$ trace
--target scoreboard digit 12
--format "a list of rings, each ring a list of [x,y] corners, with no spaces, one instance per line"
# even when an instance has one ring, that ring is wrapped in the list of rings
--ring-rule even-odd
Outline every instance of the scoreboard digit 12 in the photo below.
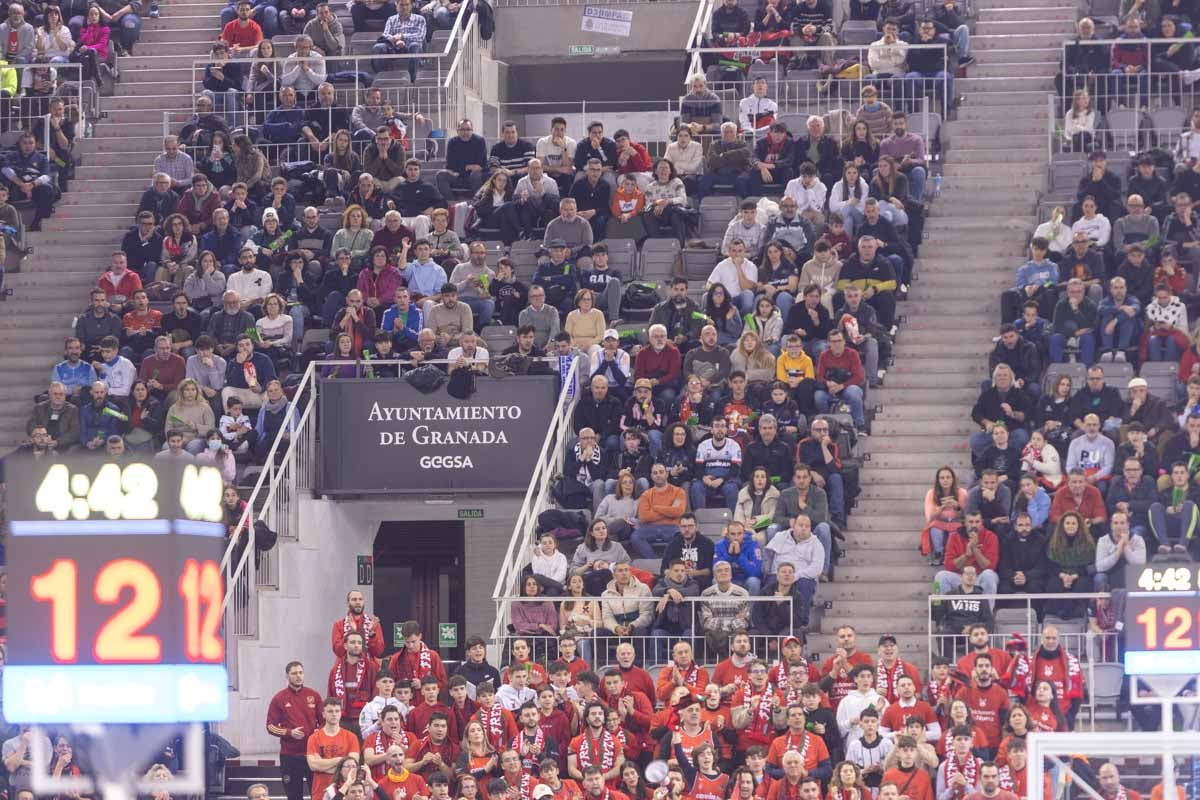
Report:
[[[216,468],[158,460],[147,462],[99,460],[82,457],[50,464],[21,461],[8,470],[9,526],[8,657],[3,684],[5,717],[19,723],[164,723],[220,721],[228,715],[228,680],[220,614],[225,587],[220,566],[226,536],[221,507],[222,478]]]
[[[1171,563],[1149,562],[1142,565],[1128,565],[1126,573],[1127,596],[1124,618],[1126,647],[1124,659],[1126,673],[1132,675],[1171,675],[1200,674],[1200,565],[1193,563]]]

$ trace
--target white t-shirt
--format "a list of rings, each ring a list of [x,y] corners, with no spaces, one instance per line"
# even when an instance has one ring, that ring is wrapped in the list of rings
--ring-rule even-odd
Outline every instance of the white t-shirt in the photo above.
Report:
[[[255,301],[264,299],[273,289],[273,281],[269,272],[256,268],[247,273],[241,269],[228,276],[226,284],[227,290],[235,291],[242,301],[248,300]]]
[[[730,295],[737,295],[741,292],[738,276],[738,268],[730,258],[726,258],[717,264],[708,278],[706,283],[711,284],[721,283]],[[758,271],[757,266],[748,259],[744,259],[741,266],[741,273],[749,281],[757,284]]]
[[[468,358],[468,361],[485,364],[489,363],[490,357],[488,351],[477,343],[475,349],[473,358]],[[460,346],[449,351],[447,358],[450,363],[453,363],[464,355],[463,348]]]

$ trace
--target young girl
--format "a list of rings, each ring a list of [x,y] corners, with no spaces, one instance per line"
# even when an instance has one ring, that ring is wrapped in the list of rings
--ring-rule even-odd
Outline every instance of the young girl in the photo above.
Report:
[[[827,800],[869,800],[873,796],[870,789],[863,781],[861,770],[856,764],[848,761],[842,761],[834,770],[829,782]]]
[[[1069,145],[1069,151],[1085,153],[1092,151],[1092,142],[1095,131],[1095,113],[1091,107],[1090,96],[1086,89],[1081,89],[1074,92],[1071,107],[1067,112],[1064,119],[1062,131],[1064,145]]]
[[[806,429],[807,421],[800,412],[797,403],[791,398],[787,384],[777,381],[771,385],[769,400],[762,405],[761,414],[771,414],[776,418],[779,436],[790,445],[794,445],[798,440],[802,429]]]
[[[937,470],[933,487],[926,494],[924,506],[927,523],[927,535],[922,535],[922,552],[926,552],[932,565],[942,565],[944,558],[945,544],[948,537],[961,527],[962,517],[967,500],[967,491],[958,484],[956,474],[950,466],[943,466]]]
[[[954,728],[961,726],[965,726],[971,729],[973,734],[972,752],[981,752],[987,749],[987,741],[986,737],[975,724],[973,715],[964,701],[960,699],[955,699],[950,703],[948,715],[948,724],[943,727],[943,735],[935,744],[939,757],[944,758],[951,750]]]
[[[1062,482],[1064,476],[1061,467],[1061,460],[1056,449],[1047,445],[1044,433],[1040,430],[1035,429],[1030,435],[1030,440],[1022,451],[1022,470],[1034,474],[1038,483],[1048,491],[1055,491]]]
[[[1067,731],[1067,723],[1060,710],[1055,685],[1050,681],[1044,679],[1036,681],[1034,689],[1034,702],[1028,706],[1029,716],[1033,731],[1043,732]]]

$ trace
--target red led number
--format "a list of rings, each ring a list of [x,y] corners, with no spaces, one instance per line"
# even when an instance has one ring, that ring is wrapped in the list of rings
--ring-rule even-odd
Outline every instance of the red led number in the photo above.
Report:
[[[1168,629],[1161,645],[1164,650],[1181,650],[1190,649],[1195,646],[1195,641],[1190,634],[1193,626],[1192,612],[1182,607],[1175,606],[1165,610],[1162,616],[1162,625]],[[1135,618],[1138,623],[1142,625],[1147,649],[1152,650],[1159,649],[1159,609],[1151,607],[1144,611]]]
[[[221,604],[223,593],[220,569],[213,561],[206,561],[200,564],[194,560],[188,560],[179,582],[179,592],[184,601],[185,611],[185,654],[190,661],[219,662],[224,658],[224,643],[219,634]]]
[[[100,627],[92,649],[96,663],[154,663],[162,660],[162,638],[142,632],[162,612],[162,587],[157,575],[144,562],[127,558],[112,561],[104,565],[96,575],[92,593],[95,603],[105,605],[122,605]],[[219,633],[223,587],[219,568],[215,562],[188,560],[178,583],[178,591],[184,602],[184,622],[185,654],[189,661],[220,662],[224,657],[224,643]],[[30,591],[33,600],[50,604],[51,656],[56,663],[76,663],[78,655],[78,568],[74,559],[57,559],[46,572],[31,578]]]

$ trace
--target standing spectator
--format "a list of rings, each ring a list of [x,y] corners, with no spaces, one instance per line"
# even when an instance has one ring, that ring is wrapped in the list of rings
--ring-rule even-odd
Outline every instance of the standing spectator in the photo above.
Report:
[[[306,783],[312,788],[313,774],[305,758],[306,742],[321,724],[322,695],[304,684],[304,668],[300,661],[291,661],[286,666],[287,686],[273,696],[267,710],[266,725],[268,733],[280,739],[280,773],[288,800],[302,800]]]

